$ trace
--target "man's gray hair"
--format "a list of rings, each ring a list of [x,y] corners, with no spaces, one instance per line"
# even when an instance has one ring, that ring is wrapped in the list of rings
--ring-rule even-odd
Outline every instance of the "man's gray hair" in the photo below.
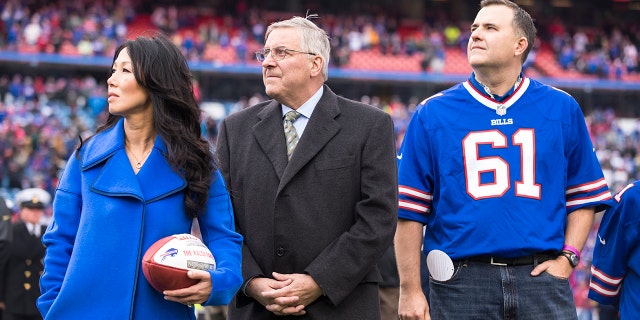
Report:
[[[279,28],[293,28],[301,31],[301,50],[307,52],[313,53],[322,57],[323,59],[322,74],[325,81],[328,79],[328,68],[330,53],[330,45],[329,38],[326,32],[310,20],[312,18],[318,18],[318,14],[308,14],[305,18],[296,16],[287,20],[278,21],[270,24],[265,33],[265,42],[272,30]]]

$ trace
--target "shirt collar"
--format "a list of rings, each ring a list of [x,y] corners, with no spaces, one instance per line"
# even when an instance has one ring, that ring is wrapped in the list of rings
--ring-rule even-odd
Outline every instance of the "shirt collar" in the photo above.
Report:
[[[299,107],[296,111],[306,118],[310,118],[310,117],[323,94],[324,86],[321,86],[314,95],[309,98],[306,102]],[[293,109],[283,104],[282,105],[282,117],[284,118],[285,114]]]
[[[511,94],[512,95],[522,82],[524,78],[523,72],[520,72],[518,79],[512,88],[502,96],[498,96],[497,94],[491,94],[489,89],[475,78],[475,73],[474,71],[468,81],[476,88],[476,90],[484,96],[488,98],[496,101],[501,102],[508,98]]]

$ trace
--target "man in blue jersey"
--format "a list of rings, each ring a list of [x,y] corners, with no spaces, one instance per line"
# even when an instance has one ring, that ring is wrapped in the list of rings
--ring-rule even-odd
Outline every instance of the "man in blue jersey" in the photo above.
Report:
[[[400,278],[399,314],[401,319],[541,319],[577,319],[568,277],[579,260],[580,252],[591,228],[596,210],[604,209],[611,203],[611,195],[596,157],[580,107],[569,94],[526,77],[521,70],[534,41],[536,29],[529,14],[512,2],[504,0],[484,0],[472,25],[468,48],[468,59],[473,71],[469,79],[423,101],[412,118],[398,155],[399,173],[399,219],[395,245]],[[429,305],[420,287],[420,248],[428,255],[430,278]]]
[[[614,198],[618,203],[604,212],[598,231],[596,245],[594,249],[589,297],[602,304],[619,306],[621,319],[636,319],[640,313],[640,181],[635,181],[619,192]]]

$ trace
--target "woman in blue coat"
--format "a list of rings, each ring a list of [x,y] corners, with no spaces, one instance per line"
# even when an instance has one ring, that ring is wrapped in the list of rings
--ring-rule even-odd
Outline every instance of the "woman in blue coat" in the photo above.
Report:
[[[226,305],[241,285],[241,236],[235,232],[233,213],[228,193],[216,166],[209,143],[201,136],[199,107],[194,97],[191,76],[186,60],[177,47],[164,35],[142,36],[126,42],[116,50],[108,84],[109,115],[104,125],[98,128],[96,134],[83,141],[69,159],[54,196],[53,219],[42,241],[47,248],[44,260],[45,270],[41,278],[41,296],[38,300],[38,307],[45,319],[195,319],[193,304]],[[200,282],[188,288],[162,292],[155,291],[145,279],[141,267],[142,258],[146,250],[157,240],[173,234],[190,233],[194,218],[198,221],[203,241],[215,256],[217,268],[213,271],[190,270],[188,276]]]

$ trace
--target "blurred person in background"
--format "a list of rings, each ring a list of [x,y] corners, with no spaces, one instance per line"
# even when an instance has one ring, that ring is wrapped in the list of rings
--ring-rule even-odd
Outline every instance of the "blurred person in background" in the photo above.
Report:
[[[0,262],[0,307],[4,306],[3,320],[34,320],[43,319],[36,306],[36,301],[40,294],[39,280],[44,268],[42,261],[45,251],[41,238],[47,228],[44,217],[45,210],[49,207],[51,200],[50,194],[43,189],[35,188],[28,188],[17,193],[14,200],[19,208],[18,220],[13,224],[11,241],[7,245]]]
[[[619,314],[621,319],[636,319],[640,314],[640,181],[634,181],[615,195],[616,205],[604,212],[597,234],[597,240],[594,250],[591,272],[591,278],[588,297],[603,305],[610,305],[619,307]]]
[[[0,196],[0,266],[5,265],[9,257],[9,253],[10,245],[12,241],[13,237],[12,216],[12,212],[7,203],[7,201],[4,197]],[[4,299],[0,298],[0,320],[2,320],[5,307]],[[1,291],[4,286],[0,286]]]

